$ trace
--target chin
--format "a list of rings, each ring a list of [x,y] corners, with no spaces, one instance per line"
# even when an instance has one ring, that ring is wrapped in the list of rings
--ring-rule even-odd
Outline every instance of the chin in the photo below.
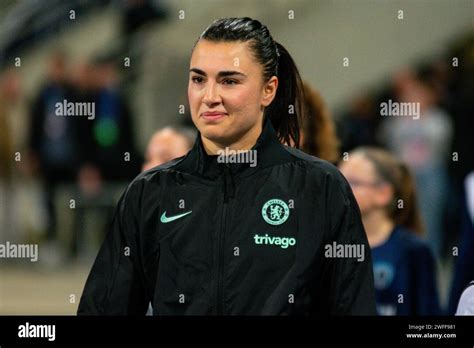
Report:
[[[201,131],[201,135],[206,138],[214,142],[219,143],[223,143],[226,141],[224,141],[227,137],[225,133],[218,129],[208,129],[212,127],[206,126]]]
[[[197,127],[202,135],[209,139],[220,138],[224,137],[226,134],[226,129],[227,131],[230,127],[230,126],[224,122],[216,123],[212,124],[201,121],[202,122],[198,122],[198,127]]]

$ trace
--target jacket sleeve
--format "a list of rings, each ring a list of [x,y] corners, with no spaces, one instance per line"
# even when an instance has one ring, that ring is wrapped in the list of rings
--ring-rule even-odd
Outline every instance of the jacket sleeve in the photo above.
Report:
[[[361,218],[360,211],[349,185],[343,176],[338,172],[327,175],[327,186],[326,197],[328,213],[327,220],[327,236],[325,240],[324,275],[323,281],[327,283],[327,311],[329,315],[376,315],[375,302],[375,294],[371,253]],[[325,253],[331,246],[334,250],[334,246],[343,247],[347,246],[360,253],[345,254],[341,257]]]
[[[122,196],[115,210],[113,220],[86,282],[78,309],[78,315],[145,315],[149,301],[146,293],[138,249],[137,236],[139,228],[136,205],[139,200],[131,194],[129,189]]]

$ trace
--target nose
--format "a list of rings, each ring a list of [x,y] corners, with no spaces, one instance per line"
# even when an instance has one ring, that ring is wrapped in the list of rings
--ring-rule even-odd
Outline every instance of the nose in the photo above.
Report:
[[[203,98],[203,103],[205,103],[207,107],[212,107],[216,105],[221,103],[221,98],[218,92],[218,88],[217,83],[213,82],[209,82],[207,85],[204,97]]]

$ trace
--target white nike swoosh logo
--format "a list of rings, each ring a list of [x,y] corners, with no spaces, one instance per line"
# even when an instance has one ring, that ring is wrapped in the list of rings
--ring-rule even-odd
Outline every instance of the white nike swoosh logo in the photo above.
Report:
[[[192,213],[192,211],[191,211],[181,214],[169,217],[166,216],[166,210],[161,216],[160,221],[163,223],[168,223],[176,220]]]

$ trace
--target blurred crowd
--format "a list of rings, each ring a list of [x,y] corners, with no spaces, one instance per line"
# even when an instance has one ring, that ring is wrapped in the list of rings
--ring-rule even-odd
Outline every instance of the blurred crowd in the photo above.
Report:
[[[401,311],[405,314],[439,314],[437,289],[436,268],[454,262],[452,282],[445,313],[455,314],[458,300],[463,290],[474,278],[474,155],[473,123],[474,105],[474,36],[470,34],[454,43],[442,57],[395,72],[386,86],[379,87],[376,92],[362,94],[353,100],[348,109],[339,120],[337,128],[341,141],[343,154],[349,154],[348,164],[343,161],[341,167],[350,182],[361,209],[364,224],[373,253],[378,306],[387,293],[391,279],[396,287],[402,283],[400,268],[413,268],[417,276],[408,283],[419,284],[413,291],[417,302],[411,310]],[[388,182],[398,201],[399,208],[403,207],[407,216],[400,216],[389,211],[384,217],[391,216],[392,222],[418,235],[434,256],[435,264],[417,241],[395,241],[395,233],[391,234],[386,243],[371,242],[371,237],[377,237],[387,220],[377,218],[377,202],[389,202],[383,182]],[[381,111],[382,104],[390,101],[401,103],[419,103],[419,115],[411,117],[382,116]],[[390,267],[389,256],[403,251],[402,243],[419,260],[404,266]],[[386,314],[393,314],[392,308],[385,306]],[[375,221],[374,236],[369,234]],[[399,161],[400,165],[396,167],[394,160]]]
[[[464,289],[474,280],[474,188],[473,123],[474,103],[474,36],[468,35],[454,44],[444,56],[396,71],[386,84],[360,94],[351,101],[345,111],[333,119],[318,92],[305,83],[306,105],[310,117],[303,124],[303,151],[337,164],[351,186],[359,207],[373,257],[377,310],[380,315],[417,315],[464,314],[466,310],[457,306]],[[382,111],[387,104],[416,105],[419,109],[406,115],[398,114],[388,115]],[[448,276],[443,274],[444,299],[440,293],[440,269],[448,269]]]
[[[39,178],[43,192],[42,199],[45,213],[44,240],[50,242],[57,240],[57,189],[63,184],[75,183],[81,195],[91,197],[101,195],[104,183],[111,183],[128,181],[138,173],[143,161],[135,148],[132,114],[120,89],[117,69],[114,60],[108,57],[102,57],[90,62],[82,62],[70,67],[67,55],[63,52],[58,50],[51,55],[44,81],[36,95],[22,115],[15,114],[15,105],[20,102],[20,82],[13,69],[7,70],[2,76],[2,109],[0,119],[2,123],[0,174],[5,191],[12,187],[16,177],[20,175]],[[60,115],[59,110],[65,106],[75,105],[80,104],[83,112],[92,105],[93,115]],[[13,126],[17,122],[16,116],[24,121],[17,127]],[[1,206],[11,210],[11,205],[6,202]],[[14,133],[15,128],[22,128],[22,132]],[[3,216],[16,215],[13,211]]]

